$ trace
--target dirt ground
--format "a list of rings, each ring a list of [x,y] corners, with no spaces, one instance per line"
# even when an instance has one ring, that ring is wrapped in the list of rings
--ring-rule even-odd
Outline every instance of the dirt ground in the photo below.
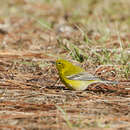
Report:
[[[19,129],[26,130],[80,130],[130,130],[130,13],[130,1],[114,0],[107,1],[103,0],[39,0],[36,1],[32,0],[7,0],[3,1],[1,0],[0,3],[1,7],[0,14],[0,130],[14,130]],[[88,89],[84,91],[73,91],[66,88],[62,82],[56,82],[59,78],[54,62],[59,58],[63,58],[72,61],[74,64],[82,66],[86,71],[104,78],[108,80],[114,80],[120,83],[117,85],[94,84],[90,85]]]

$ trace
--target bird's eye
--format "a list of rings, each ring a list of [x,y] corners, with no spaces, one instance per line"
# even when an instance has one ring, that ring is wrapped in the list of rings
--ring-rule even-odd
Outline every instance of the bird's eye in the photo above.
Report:
[[[59,62],[58,61],[58,65],[61,65],[63,63]]]

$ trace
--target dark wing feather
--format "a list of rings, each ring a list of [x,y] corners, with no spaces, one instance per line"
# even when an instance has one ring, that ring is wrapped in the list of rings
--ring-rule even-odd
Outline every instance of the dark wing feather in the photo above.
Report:
[[[66,77],[70,80],[80,80],[85,81],[96,80],[100,81],[101,79],[93,75],[86,72],[80,72],[82,73],[71,75],[72,76],[68,76]]]

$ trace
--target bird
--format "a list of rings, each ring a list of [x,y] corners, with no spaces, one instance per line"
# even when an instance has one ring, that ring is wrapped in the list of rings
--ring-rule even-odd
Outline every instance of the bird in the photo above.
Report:
[[[88,86],[94,83],[98,83],[98,82],[106,84],[118,84],[118,82],[117,81],[113,81],[105,80],[104,79],[91,74],[87,72],[82,68],[79,66],[77,66],[66,60],[62,59],[57,59],[56,62],[56,68],[57,68],[60,79],[64,85],[68,88],[72,90],[84,90],[88,88]]]

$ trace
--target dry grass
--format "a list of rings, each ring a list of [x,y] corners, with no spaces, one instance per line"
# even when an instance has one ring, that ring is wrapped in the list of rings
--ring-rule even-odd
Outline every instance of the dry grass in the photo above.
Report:
[[[0,1],[1,8],[0,17],[0,129],[27,129],[62,130],[70,129],[93,130],[110,129],[108,130],[121,129],[129,130],[130,126],[130,61],[129,63],[130,55],[130,14],[130,0],[117,0],[102,1],[94,0],[81,0],[77,1],[73,0],[69,1],[69,0],[44,0],[31,1],[27,0],[14,0],[12,1],[7,0],[3,1]],[[120,82],[120,84],[116,86],[106,86],[99,84],[93,84],[85,91],[73,91],[69,90],[61,83],[54,84],[58,78],[57,72],[53,63],[59,57],[70,60],[76,64],[79,64],[89,72],[110,80],[115,80]]]

